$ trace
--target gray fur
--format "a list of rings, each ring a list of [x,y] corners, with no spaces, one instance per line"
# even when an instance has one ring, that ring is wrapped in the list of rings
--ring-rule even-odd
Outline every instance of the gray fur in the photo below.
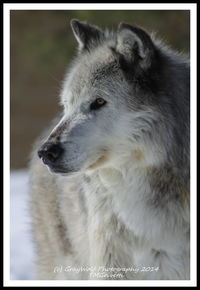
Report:
[[[133,273],[120,271],[121,275],[104,276],[104,279],[189,279],[189,135],[189,113],[190,109],[189,90],[189,63],[186,57],[172,51],[139,27],[127,24],[120,24],[117,32],[105,32],[89,24],[72,19],[71,25],[79,46],[79,52],[64,80],[60,99],[64,109],[62,118],[36,149],[45,144],[59,144],[62,148],[62,155],[52,163],[48,163],[48,170],[34,152],[31,165],[32,185],[32,202],[33,224],[38,250],[38,276],[42,279],[102,279],[99,267],[140,267],[159,267],[159,271]],[[54,273],[53,268],[58,265],[78,267],[95,267],[95,272],[82,272],[78,274],[70,272]],[[101,97],[107,102],[99,110],[91,110],[91,104]],[[112,270],[112,274],[116,274],[116,270]]]

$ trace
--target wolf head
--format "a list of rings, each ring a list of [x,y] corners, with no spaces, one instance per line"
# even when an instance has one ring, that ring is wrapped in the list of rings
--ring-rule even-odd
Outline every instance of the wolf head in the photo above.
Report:
[[[121,23],[118,28],[117,32],[105,32],[90,24],[72,19],[71,24],[74,35],[78,42],[78,55],[64,81],[60,99],[64,109],[62,118],[38,152],[38,154],[48,166],[50,170],[56,173],[67,174],[80,171],[91,170],[105,166],[122,166],[124,162],[131,162],[137,166],[158,164],[164,161],[174,142],[174,128],[173,123],[177,115],[173,109],[179,106],[175,97],[170,98],[175,92],[174,78],[171,73],[176,73],[183,83],[183,87],[179,86],[180,94],[185,95],[184,73],[180,78],[178,71],[178,64],[181,72],[183,66],[179,60],[177,65],[172,55],[166,51],[165,52],[155,43],[147,32],[137,26]]]

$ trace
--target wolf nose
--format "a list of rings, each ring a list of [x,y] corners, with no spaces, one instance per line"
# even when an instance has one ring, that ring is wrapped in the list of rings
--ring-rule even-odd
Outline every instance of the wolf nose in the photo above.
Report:
[[[46,164],[53,163],[60,157],[63,151],[63,149],[59,143],[55,144],[50,143],[46,143],[39,149],[38,154],[39,158],[42,158],[44,163]]]

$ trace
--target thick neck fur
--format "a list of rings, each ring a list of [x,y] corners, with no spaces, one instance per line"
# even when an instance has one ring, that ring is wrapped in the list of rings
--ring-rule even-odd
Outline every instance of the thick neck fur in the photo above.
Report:
[[[119,218],[137,237],[142,238],[156,244],[160,238],[164,241],[166,233],[166,239],[169,239],[169,234],[176,236],[178,232],[187,232],[186,220],[188,220],[189,208],[188,198],[189,194],[189,190],[181,186],[173,169],[166,165],[154,166],[154,167],[135,164],[130,158],[123,166],[97,169],[90,177],[89,187],[90,191],[90,197],[95,194],[92,198],[99,200],[102,199],[108,199],[115,213]]]

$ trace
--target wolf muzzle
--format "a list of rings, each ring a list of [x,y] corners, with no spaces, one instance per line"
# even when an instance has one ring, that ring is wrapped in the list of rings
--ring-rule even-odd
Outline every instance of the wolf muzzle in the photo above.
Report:
[[[53,165],[61,157],[64,150],[63,148],[62,148],[60,143],[44,143],[42,147],[38,150],[38,156],[43,160],[44,164],[49,165]]]

